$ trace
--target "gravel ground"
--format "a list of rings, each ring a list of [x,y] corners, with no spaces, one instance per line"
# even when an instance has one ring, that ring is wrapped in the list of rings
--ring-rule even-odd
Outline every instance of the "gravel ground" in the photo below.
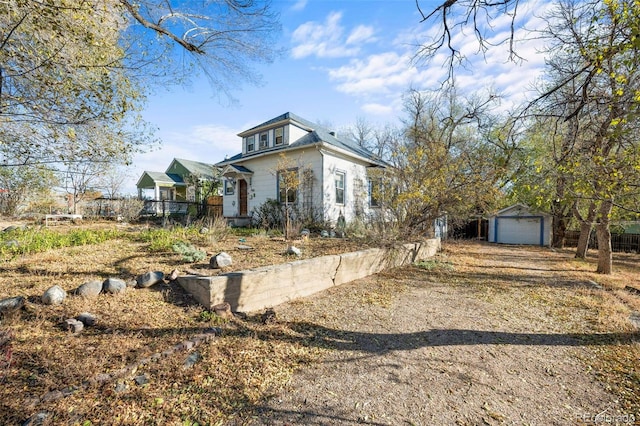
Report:
[[[557,260],[549,250],[483,245],[469,245],[463,254],[473,261],[466,271],[459,273],[453,256],[453,273],[435,275],[420,269],[398,270],[350,283],[304,300],[276,307],[279,320],[287,322],[301,333],[313,334],[318,346],[331,348],[325,359],[298,371],[285,389],[259,408],[251,425],[352,425],[516,424],[549,425],[583,424],[600,412],[609,415],[624,414],[619,404],[588,369],[588,360],[594,356],[591,347],[583,344],[585,338],[614,339],[613,335],[576,332],[575,323],[581,322],[577,314],[573,321],[563,321],[549,314],[549,307],[532,299],[530,289],[544,287],[552,297],[568,291],[600,291],[586,288],[584,283],[574,283],[556,268]]]

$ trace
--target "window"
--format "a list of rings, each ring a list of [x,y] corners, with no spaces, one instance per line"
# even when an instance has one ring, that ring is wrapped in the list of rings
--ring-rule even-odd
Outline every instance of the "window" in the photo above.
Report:
[[[225,192],[224,190],[225,195],[233,195],[234,193],[235,186],[232,181],[226,180],[225,180],[224,184],[225,188]]]
[[[297,188],[299,185],[298,172],[298,168],[294,169],[290,169],[285,171],[278,172],[278,201],[281,203],[295,203],[297,199]]]
[[[335,190],[336,204],[344,204],[345,200],[345,172],[336,172],[335,177]]]
[[[369,180],[369,205],[372,207],[379,207],[379,201],[378,197],[380,193],[380,182],[378,181]]]
[[[274,141],[274,145],[282,145],[284,141],[284,128],[285,127],[275,128],[274,133],[275,138]]]
[[[255,135],[253,135],[246,138],[246,152],[251,152],[255,150]]]
[[[259,147],[260,149],[264,149],[268,147],[268,133],[266,132],[260,134],[260,143]]]

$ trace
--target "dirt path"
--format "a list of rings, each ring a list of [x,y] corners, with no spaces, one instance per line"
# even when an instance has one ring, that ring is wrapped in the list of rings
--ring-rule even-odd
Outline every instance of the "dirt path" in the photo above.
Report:
[[[303,301],[276,307],[279,319],[287,321],[302,334],[313,335],[318,346],[332,349],[323,361],[300,370],[285,390],[260,407],[253,424],[351,425],[516,424],[549,425],[579,424],[600,413],[611,415],[624,413],[617,402],[589,370],[589,360],[593,355],[593,346],[584,346],[584,340],[610,342],[616,336],[575,329],[580,322],[579,312],[565,322],[550,314],[551,306],[535,298],[542,286],[550,297],[561,297],[568,291],[594,292],[583,283],[575,281],[559,266],[560,260],[547,250],[488,246],[470,245],[457,255],[466,259],[465,270],[460,270],[456,256],[450,255],[454,267],[449,273],[435,274],[422,270],[396,271],[345,285]]]

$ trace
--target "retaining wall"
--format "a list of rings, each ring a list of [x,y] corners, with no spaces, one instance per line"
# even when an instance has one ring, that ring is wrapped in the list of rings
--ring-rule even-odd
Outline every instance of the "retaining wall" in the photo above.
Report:
[[[400,266],[433,257],[440,248],[440,239],[432,239],[421,243],[409,244],[394,249],[371,249],[338,255],[330,255],[214,276],[199,276],[193,275],[181,276],[177,280],[180,285],[194,296],[197,301],[208,309],[217,304],[224,302],[230,303],[233,311],[251,312],[313,294],[320,291],[377,273],[387,268]]]

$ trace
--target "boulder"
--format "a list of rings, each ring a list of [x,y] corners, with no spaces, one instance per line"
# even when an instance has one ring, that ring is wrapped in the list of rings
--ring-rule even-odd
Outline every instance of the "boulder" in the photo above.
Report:
[[[152,286],[164,280],[164,273],[159,271],[152,271],[136,277],[137,287],[142,288],[147,288]]]
[[[41,298],[42,303],[48,305],[56,305],[61,304],[65,299],[67,294],[59,285],[54,285],[45,291]]]
[[[261,322],[264,324],[268,324],[275,323],[277,319],[275,310],[272,308],[267,308],[261,317]]]
[[[102,289],[103,293],[115,294],[123,292],[126,289],[127,285],[125,281],[117,278],[108,278],[103,282]]]
[[[13,297],[7,298],[0,300],[0,318],[11,314],[23,308],[25,304],[25,297],[20,296]]]
[[[294,255],[299,257],[302,254],[300,249],[292,245],[288,247],[285,253],[285,254],[290,255]]]
[[[97,320],[96,316],[88,312],[83,312],[76,317],[76,319],[88,327],[96,324]]]
[[[87,298],[94,298],[98,296],[101,292],[103,288],[103,282],[98,280],[94,280],[83,283],[75,290],[75,294]]]
[[[211,310],[214,311],[217,316],[224,318],[232,318],[233,316],[230,304],[227,302],[223,302],[212,307]]]
[[[217,269],[229,266],[231,266],[233,262],[231,257],[228,253],[224,252],[221,252],[211,258],[210,261],[210,266]]]
[[[174,281],[178,278],[180,273],[177,269],[173,269],[170,274],[167,278],[170,281]]]
[[[72,332],[74,334],[76,334],[82,331],[84,327],[84,324],[80,321],[74,318],[70,318],[70,319],[65,320],[64,325],[65,330]]]
[[[330,234],[329,233],[327,230],[322,230],[320,234],[320,236],[324,238],[328,238]]]

